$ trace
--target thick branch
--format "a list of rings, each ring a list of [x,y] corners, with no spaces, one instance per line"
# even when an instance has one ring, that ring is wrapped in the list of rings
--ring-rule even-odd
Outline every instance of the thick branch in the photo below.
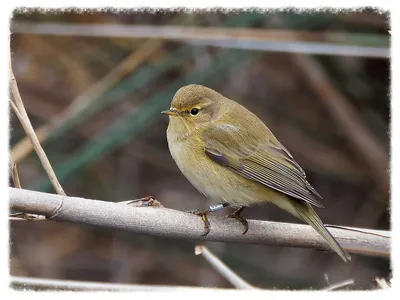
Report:
[[[203,221],[194,215],[166,208],[142,207],[135,207],[123,204],[43,193],[21,189],[10,188],[10,208],[25,212],[44,215],[56,220],[84,224],[88,224],[101,227],[172,238],[182,238],[213,241],[249,243],[284,246],[314,248],[326,250],[330,249],[323,240],[309,225],[249,220],[249,233],[242,235],[242,225],[233,219],[210,217],[211,231],[205,238],[200,235],[204,233]],[[391,232],[345,227],[347,228],[327,228],[345,249],[352,253],[377,256],[390,257]]]

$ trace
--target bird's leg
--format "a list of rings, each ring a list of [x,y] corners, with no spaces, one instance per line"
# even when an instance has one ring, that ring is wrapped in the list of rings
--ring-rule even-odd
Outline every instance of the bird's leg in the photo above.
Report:
[[[220,204],[212,205],[207,209],[202,210],[186,211],[189,213],[197,215],[201,217],[204,224],[205,229],[205,233],[201,235],[204,236],[206,236],[210,231],[210,226],[211,228],[210,222],[209,222],[207,217],[208,213],[213,212],[215,212],[221,210],[230,205],[227,203],[222,203]]]
[[[247,233],[249,226],[248,228],[248,223],[246,219],[239,215],[243,212],[243,211],[245,208],[244,206],[240,206],[239,208],[235,210],[232,214],[228,215],[229,218],[234,218],[242,223],[242,224],[245,228],[243,234]]]

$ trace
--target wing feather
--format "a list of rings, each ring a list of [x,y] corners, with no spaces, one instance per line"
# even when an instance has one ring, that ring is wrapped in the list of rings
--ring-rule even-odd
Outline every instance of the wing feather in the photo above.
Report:
[[[241,176],[260,183],[268,187],[288,195],[297,199],[305,201],[317,207],[323,207],[323,204],[318,200],[323,199],[308,182],[304,170],[294,160],[292,156],[275,138],[254,142],[254,138],[248,136],[247,132],[239,131],[226,130],[227,126],[217,126],[213,127],[212,132],[204,131],[204,137],[209,147],[204,149],[209,158],[217,163],[230,169]],[[251,140],[253,143],[248,145]]]

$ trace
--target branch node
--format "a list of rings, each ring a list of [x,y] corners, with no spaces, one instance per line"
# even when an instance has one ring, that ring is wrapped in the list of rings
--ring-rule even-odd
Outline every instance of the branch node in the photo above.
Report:
[[[58,216],[62,209],[62,207],[64,203],[64,199],[62,198],[61,197],[60,202],[59,206],[53,211],[55,212],[52,212],[50,216],[49,216],[46,218],[50,220]]]

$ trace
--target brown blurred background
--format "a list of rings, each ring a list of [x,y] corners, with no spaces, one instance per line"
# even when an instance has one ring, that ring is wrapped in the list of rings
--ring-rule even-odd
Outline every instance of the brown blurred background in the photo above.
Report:
[[[389,172],[390,59],[383,54],[390,47],[388,16],[371,10],[335,13],[257,12],[167,12],[101,11],[16,11],[11,21],[11,46],[13,70],[25,105],[33,126],[44,140],[42,144],[67,195],[111,201],[120,201],[153,195],[166,207],[181,210],[204,208],[213,203],[198,193],[180,173],[169,154],[165,134],[168,120],[158,112],[168,107],[175,92],[183,85],[194,83],[206,85],[243,104],[262,119],[304,168],[310,181],[323,197],[325,208],[318,211],[324,223],[387,230],[390,225]],[[201,258],[194,255],[194,242],[162,238],[54,222],[12,222],[11,226],[10,273],[15,276],[147,284],[232,287]],[[390,263],[387,259],[353,255],[352,263],[344,264],[337,255],[316,250],[214,242],[206,244],[238,274],[254,285],[270,289],[319,289],[336,282],[351,278],[355,280],[354,289],[375,288],[374,277],[390,277]],[[12,112],[10,148],[18,167],[23,188],[54,193],[36,155],[22,141],[26,135]],[[252,219],[299,222],[276,207],[249,208],[243,216]],[[67,25],[92,25],[97,27],[73,27]],[[124,28],[120,25],[142,25]],[[223,28],[235,31],[230,35]],[[164,38],[174,34],[176,39]],[[307,50],[311,55],[299,53]]]

